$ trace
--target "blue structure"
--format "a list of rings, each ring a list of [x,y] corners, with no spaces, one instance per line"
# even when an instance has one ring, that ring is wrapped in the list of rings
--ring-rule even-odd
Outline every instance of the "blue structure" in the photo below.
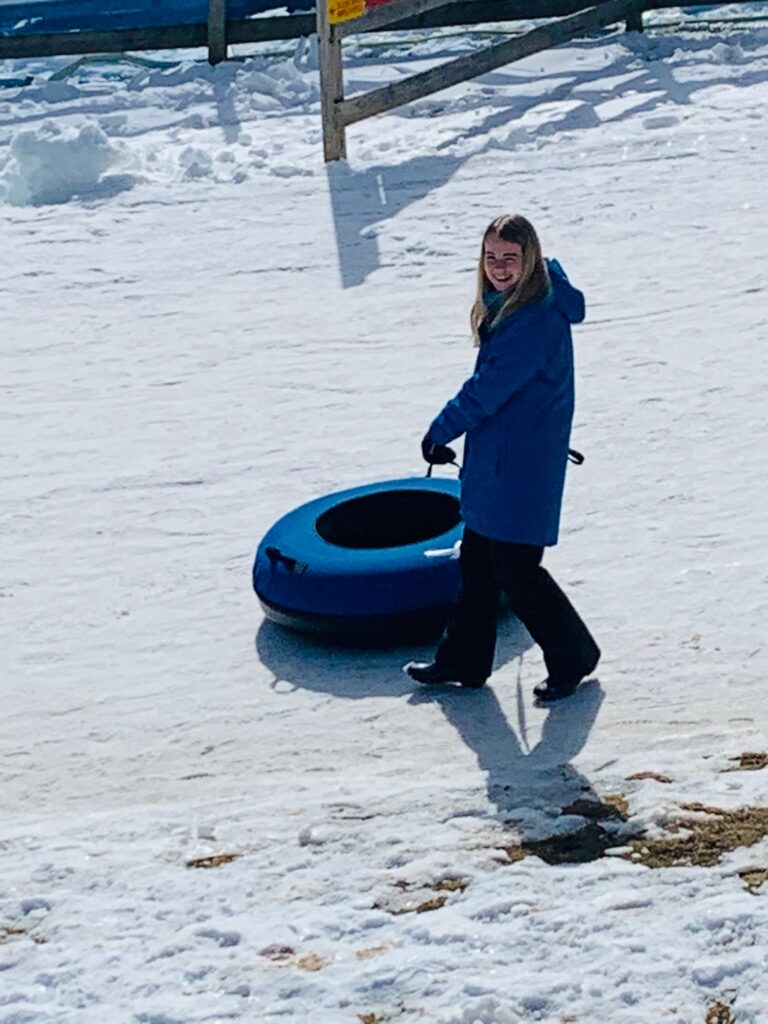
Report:
[[[208,0],[24,0],[24,2],[0,0],[0,35],[11,36],[20,35],[146,28],[206,23],[208,16]],[[227,20],[244,20],[256,14],[286,6],[278,0],[227,0]],[[314,9],[314,0],[288,0],[288,12]]]
[[[268,619],[289,628],[341,641],[396,642],[437,633],[444,624],[447,613],[461,586],[456,546],[464,531],[459,512],[459,481],[419,477],[376,483],[332,494],[300,506],[274,524],[260,543],[253,567],[253,586]]]

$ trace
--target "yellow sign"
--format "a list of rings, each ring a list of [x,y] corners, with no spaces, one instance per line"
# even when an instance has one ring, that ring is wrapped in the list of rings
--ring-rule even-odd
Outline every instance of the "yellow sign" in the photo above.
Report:
[[[366,8],[365,0],[328,0],[328,14],[330,24],[336,24],[354,19],[364,15]]]

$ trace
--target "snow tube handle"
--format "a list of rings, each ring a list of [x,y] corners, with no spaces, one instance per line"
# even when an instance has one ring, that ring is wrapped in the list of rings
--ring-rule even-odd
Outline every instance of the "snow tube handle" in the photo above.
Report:
[[[265,553],[269,559],[273,568],[278,564],[282,564],[291,572],[301,574],[307,569],[307,563],[298,560],[290,556],[286,555],[273,545],[265,549]]]
[[[568,461],[577,465],[582,465],[585,460],[585,456],[577,450],[569,448],[568,453]],[[427,470],[426,477],[431,478],[434,464],[430,463]],[[458,462],[454,461],[448,464],[455,466],[460,470],[462,469]]]
[[[427,470],[426,475],[427,478],[431,478],[433,469],[436,463],[430,463]],[[441,463],[444,465],[451,465],[456,467],[460,472],[462,467],[456,460],[449,463]]]

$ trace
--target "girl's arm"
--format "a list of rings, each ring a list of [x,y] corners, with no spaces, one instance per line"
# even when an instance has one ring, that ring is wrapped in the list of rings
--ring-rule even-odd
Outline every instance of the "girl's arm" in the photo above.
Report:
[[[432,443],[445,444],[474,428],[493,415],[532,380],[557,350],[564,333],[558,317],[537,318],[531,330],[521,330],[519,322],[508,332],[502,332],[488,345],[492,346],[482,364],[466,382],[456,396],[448,402],[430,426],[426,436]]]

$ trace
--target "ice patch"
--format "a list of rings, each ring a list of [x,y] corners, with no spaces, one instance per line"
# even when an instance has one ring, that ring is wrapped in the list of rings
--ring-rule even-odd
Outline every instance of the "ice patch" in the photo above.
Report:
[[[719,42],[712,47],[711,53],[714,61],[728,64],[731,63],[737,63],[743,60],[745,56],[743,49],[738,43]]]
[[[93,193],[102,182],[104,176],[121,155],[121,151],[94,122],[78,129],[62,129],[52,122],[46,120],[39,129],[19,131],[10,144],[10,155],[0,176],[0,198],[15,206],[58,204],[66,203],[75,197]],[[122,178],[124,185],[130,185],[133,179]]]
[[[58,103],[71,102],[82,97],[83,93],[81,89],[69,83],[63,81],[37,78],[32,86],[25,89],[23,93],[24,100],[31,102],[54,105]]]
[[[674,127],[680,124],[680,120],[678,116],[673,114],[669,115],[658,115],[646,118],[642,122],[644,128],[651,129],[660,129],[668,127]]]
[[[196,931],[196,935],[213,940],[219,947],[223,948],[235,946],[239,944],[241,940],[241,936],[238,932],[230,931],[223,931],[213,928],[207,928]]]
[[[29,898],[20,901],[20,909],[23,915],[27,916],[35,911],[40,910],[47,911],[51,910],[52,905],[48,900],[41,898]]]

